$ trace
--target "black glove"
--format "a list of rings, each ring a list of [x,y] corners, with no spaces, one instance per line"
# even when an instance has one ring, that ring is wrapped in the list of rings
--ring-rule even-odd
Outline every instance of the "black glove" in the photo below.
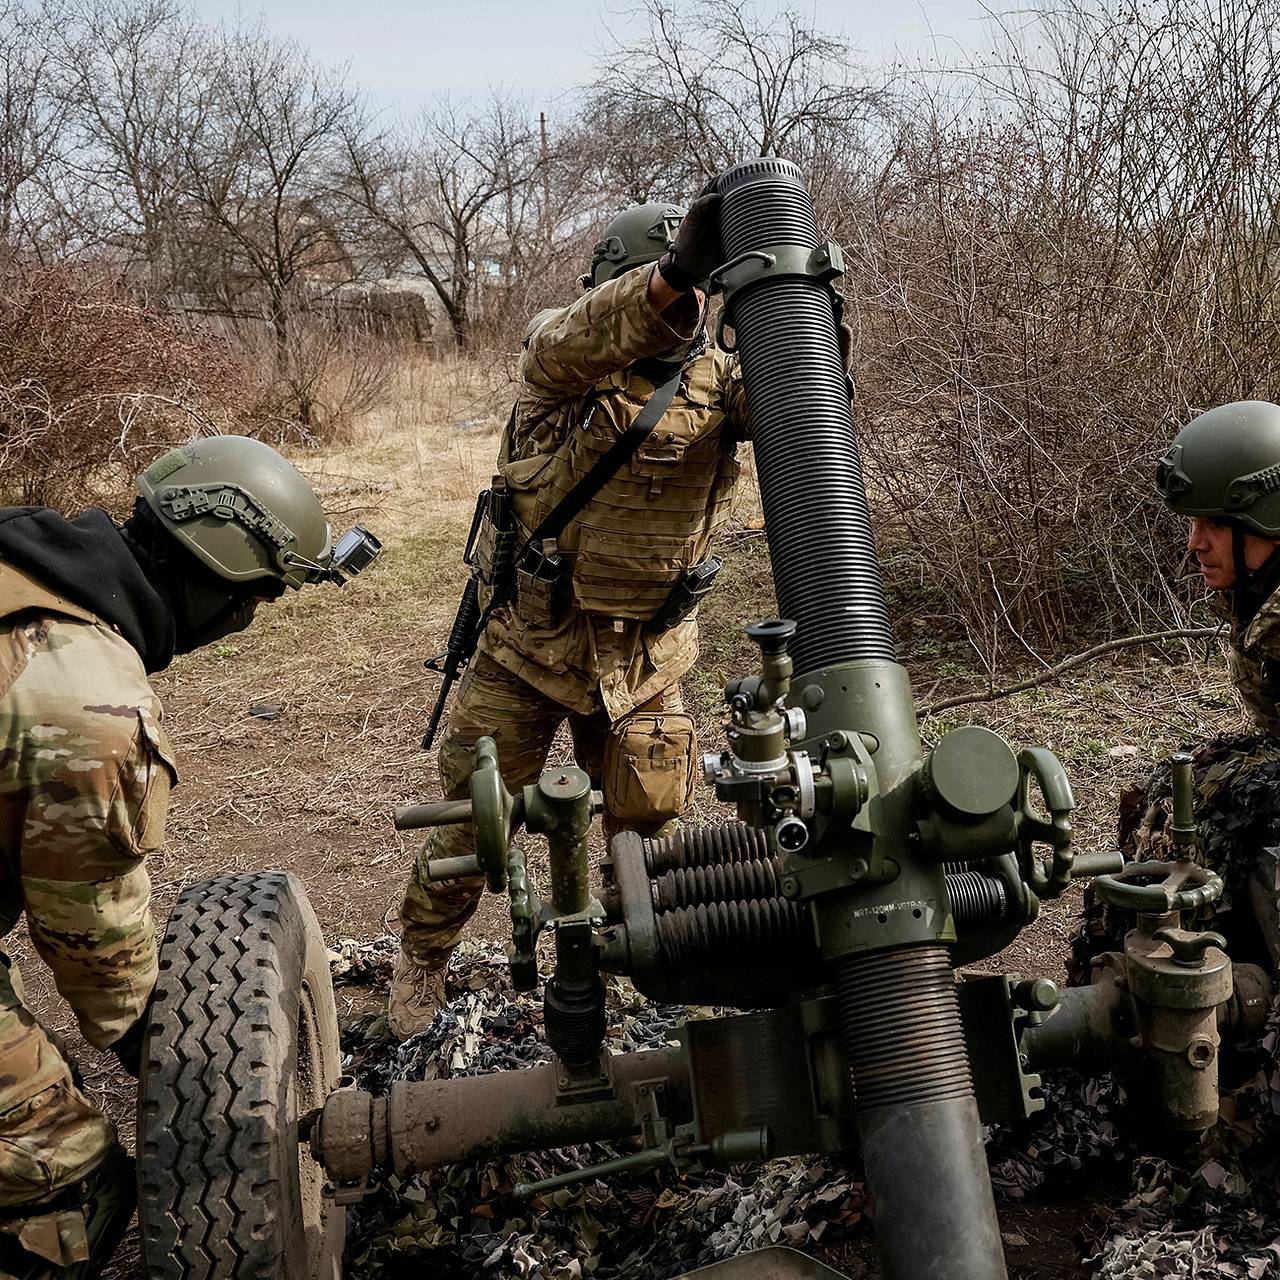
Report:
[[[724,263],[720,224],[721,196],[715,192],[698,196],[680,222],[673,248],[658,261],[658,269],[663,279],[674,288],[683,292],[706,282],[713,271]]]
[[[144,1012],[110,1048],[128,1074],[135,1079],[139,1078],[141,1070],[141,1057],[148,1012]]]

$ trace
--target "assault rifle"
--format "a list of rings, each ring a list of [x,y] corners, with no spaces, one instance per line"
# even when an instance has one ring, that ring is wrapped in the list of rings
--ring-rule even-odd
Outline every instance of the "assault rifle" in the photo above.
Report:
[[[511,590],[511,573],[501,571],[502,545],[509,559],[512,533],[505,480],[495,476],[492,486],[479,494],[463,555],[463,562],[471,571],[456,612],[445,650],[424,662],[425,669],[441,675],[442,681],[422,743],[422,750],[430,750],[452,687],[474,654],[485,625],[492,610],[508,600]],[[481,610],[479,592],[482,580],[494,587],[494,595],[486,609]]]

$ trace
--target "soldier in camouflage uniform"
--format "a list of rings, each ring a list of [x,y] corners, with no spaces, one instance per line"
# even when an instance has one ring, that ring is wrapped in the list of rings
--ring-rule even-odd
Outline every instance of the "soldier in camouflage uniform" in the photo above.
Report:
[[[1157,488],[1168,506],[1189,519],[1187,547],[1197,560],[1205,586],[1215,593],[1230,627],[1228,661],[1231,678],[1254,724],[1254,733],[1216,738],[1194,749],[1197,818],[1200,824],[1202,859],[1224,876],[1225,892],[1213,913],[1213,925],[1227,936],[1233,958],[1261,964],[1280,974],[1280,452],[1280,406],[1257,400],[1224,405],[1197,416],[1180,431],[1158,466]],[[1171,779],[1166,765],[1121,804],[1121,843],[1127,855],[1141,859],[1170,856]],[[1129,922],[1095,904],[1088,908],[1075,946],[1074,977],[1085,979],[1088,957],[1116,946]]]
[[[688,804],[696,750],[692,720],[682,709],[678,682],[697,658],[697,626],[692,617],[656,634],[645,626],[687,571],[704,559],[726,514],[738,468],[734,452],[746,433],[746,405],[735,359],[704,341],[704,282],[721,260],[718,195],[703,195],[686,214],[672,205],[641,205],[618,215],[596,247],[586,293],[570,306],[537,315],[523,343],[516,403],[498,464],[512,497],[519,541],[528,536],[632,423],[657,387],[679,370],[679,391],[646,442],[606,482],[559,538],[557,550],[571,566],[571,598],[560,618],[544,617],[523,597],[493,613],[461,686],[438,757],[446,797],[463,795],[477,737],[495,736],[506,785],[513,791],[537,779],[559,725],[568,720],[576,758],[605,796],[607,834],[625,827],[650,835],[678,816]],[[391,991],[389,1025],[402,1038],[428,1025],[444,999],[444,975],[450,952],[482,894],[480,878],[429,884],[421,871],[428,859],[471,852],[470,829],[452,826],[432,833],[409,879],[401,911],[402,952]]]
[[[330,533],[319,502],[307,481],[268,445],[241,437],[216,437],[165,454],[138,481],[142,495],[123,527],[96,509],[70,522],[47,508],[0,508],[0,932],[7,933],[24,913],[32,941],[90,1044],[112,1051],[137,1076],[145,1014],[158,966],[145,859],[164,839],[167,802],[177,774],[158,699],[146,678],[184,652],[247,626],[258,602],[333,575]],[[0,1273],[20,1276],[91,1275],[116,1243],[131,1213],[132,1171],[110,1122],[82,1091],[61,1047],[24,1006],[18,971],[0,955]]]

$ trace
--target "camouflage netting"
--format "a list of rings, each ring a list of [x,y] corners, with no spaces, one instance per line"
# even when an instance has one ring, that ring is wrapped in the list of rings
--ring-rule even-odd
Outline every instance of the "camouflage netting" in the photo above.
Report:
[[[856,1159],[798,1157],[682,1178],[668,1172],[633,1173],[565,1189],[523,1204],[510,1195],[512,1186],[624,1154],[612,1145],[593,1145],[446,1168],[402,1182],[392,1177],[351,1212],[346,1274],[350,1280],[474,1276],[664,1280],[718,1259],[777,1242],[811,1252],[851,1235],[869,1238],[871,1209]],[[1141,1159],[1125,1124],[1124,1091],[1108,1076],[1089,1081],[1066,1071],[1045,1080],[1046,1109],[1027,1126],[993,1126],[987,1150],[998,1198],[1006,1201],[1127,1183],[1132,1170],[1132,1192],[1118,1208],[1104,1207],[1091,1224],[1082,1220],[1079,1245],[1097,1275],[1126,1276],[1280,1277],[1280,1172],[1280,1054],[1274,1013],[1264,1069],[1227,1101],[1224,1120],[1204,1149],[1176,1160]],[[547,1060],[539,997],[513,992],[499,948],[467,942],[455,954],[449,978],[455,997],[427,1031],[399,1046],[387,1040],[384,1016],[367,1014],[343,1032],[348,1070],[363,1087],[380,1094],[393,1082],[479,1074]],[[650,1004],[625,982],[609,980],[609,1046],[618,1053],[668,1044],[685,1008]],[[384,993],[396,951],[393,938],[366,944],[342,941],[331,955],[338,985],[369,985]]]
[[[550,1176],[627,1153],[609,1144],[591,1144],[549,1152],[454,1166],[403,1182],[393,1177],[350,1213],[347,1280],[421,1276],[426,1263],[432,1277],[523,1276],[562,1280],[587,1276],[659,1280],[739,1252],[779,1242],[802,1248],[813,1241],[835,1239],[857,1225],[867,1212],[861,1175],[830,1159],[791,1159],[682,1179],[668,1173],[633,1173],[558,1191],[524,1205],[510,1194],[515,1183]],[[345,1068],[366,1089],[382,1094],[394,1080],[434,1079],[518,1068],[551,1057],[541,1035],[540,996],[515,993],[508,980],[505,956],[488,944],[463,943],[453,957],[449,984],[456,997],[428,1030],[399,1045],[388,1043],[384,1016],[367,1016],[344,1032]],[[609,1048],[617,1053],[669,1044],[684,1007],[650,1004],[626,983],[609,980]],[[385,990],[396,949],[395,940],[381,939],[363,946],[344,939],[331,955],[337,983],[373,982]]]
[[[1222,1119],[1197,1149],[1173,1160],[1141,1156],[1133,1164],[1131,1193],[1092,1234],[1094,1247],[1090,1261],[1099,1276],[1152,1280],[1157,1277],[1247,1277],[1251,1280],[1280,1277],[1280,1002],[1276,1000],[1262,1043],[1263,1066],[1249,1082],[1223,1099]]]

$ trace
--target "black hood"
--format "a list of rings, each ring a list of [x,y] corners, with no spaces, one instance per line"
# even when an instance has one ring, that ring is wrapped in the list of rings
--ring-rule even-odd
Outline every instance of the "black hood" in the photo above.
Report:
[[[45,507],[0,508],[0,558],[25,571],[45,585],[114,626],[139,653],[148,674],[162,669],[170,664],[175,650],[175,620],[171,604],[153,585],[118,528],[105,511],[93,508],[71,521]]]

